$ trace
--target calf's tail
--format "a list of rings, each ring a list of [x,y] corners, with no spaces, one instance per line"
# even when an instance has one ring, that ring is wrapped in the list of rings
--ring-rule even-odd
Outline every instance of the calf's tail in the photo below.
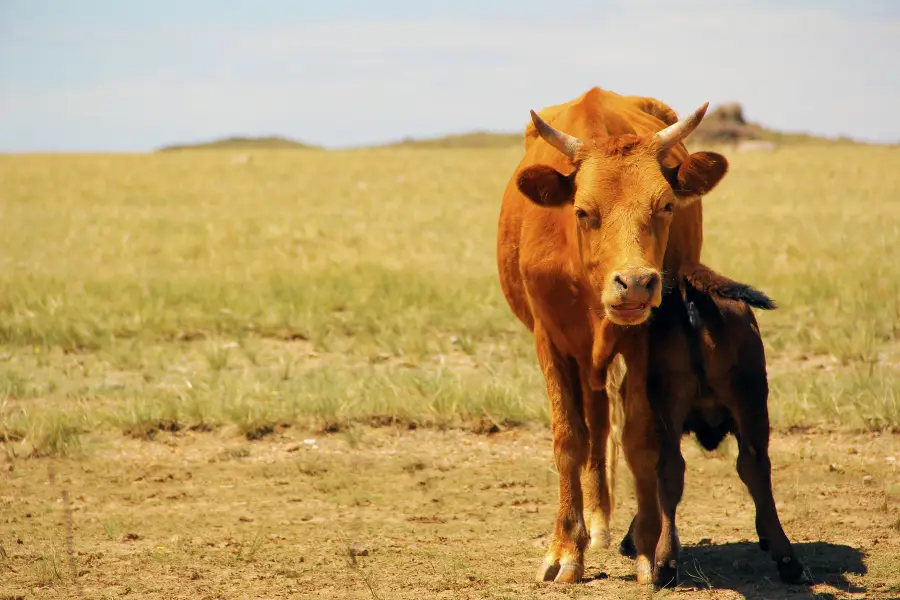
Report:
[[[777,307],[776,303],[764,293],[749,285],[738,282],[724,276],[701,264],[696,264],[683,269],[681,273],[686,283],[699,292],[745,303],[752,307],[771,311]]]

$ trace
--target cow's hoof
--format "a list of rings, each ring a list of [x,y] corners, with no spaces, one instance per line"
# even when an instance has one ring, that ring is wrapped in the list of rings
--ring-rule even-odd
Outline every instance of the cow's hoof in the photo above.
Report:
[[[780,578],[783,583],[796,584],[811,583],[806,574],[804,566],[796,557],[790,556],[786,556],[777,561],[777,566]]]
[[[653,585],[653,569],[650,560],[644,556],[639,556],[636,560],[636,580],[639,585]]]
[[[576,563],[568,563],[561,565],[558,573],[554,580],[555,583],[563,583],[572,584],[581,582],[584,574],[584,569],[583,565]]]
[[[638,555],[630,532],[627,532],[619,545],[618,551],[620,555],[633,559]]]
[[[659,588],[663,588],[676,587],[680,582],[678,564],[676,559],[671,559],[667,562],[657,563],[653,573],[653,584]]]
[[[759,540],[759,546],[760,550],[764,552],[768,552],[769,550],[769,543],[768,539],[760,537]]]
[[[554,581],[560,570],[560,565],[558,561],[553,561],[547,558],[545,558],[539,567],[536,574],[536,580],[539,582],[545,582]]]
[[[610,535],[608,529],[591,529],[590,535],[591,541],[589,546],[593,549],[605,549],[610,547]]]

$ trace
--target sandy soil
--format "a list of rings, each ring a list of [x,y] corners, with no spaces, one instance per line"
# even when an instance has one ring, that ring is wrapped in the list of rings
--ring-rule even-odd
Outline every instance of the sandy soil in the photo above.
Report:
[[[556,507],[556,475],[552,465],[549,434],[542,430],[516,430],[483,436],[464,432],[384,428],[315,435],[290,428],[252,443],[231,432],[167,434],[151,442],[118,437],[101,437],[89,444],[83,457],[72,459],[5,459],[0,478],[0,598],[370,598],[385,599],[458,598],[647,598],[634,581],[632,563],[612,549],[588,553],[585,583],[575,586],[533,583],[532,577],[544,551]],[[772,444],[776,500],[784,526],[816,583],[811,587],[781,585],[769,557],[756,548],[751,501],[734,471],[734,440],[714,454],[703,454],[691,439],[683,441],[688,467],[685,497],[679,510],[684,585],[655,595],[683,598],[900,598],[900,435],[807,431],[775,433]],[[623,535],[634,507],[631,478],[622,464],[613,524],[616,541]],[[67,527],[70,523],[72,553],[67,550]]]

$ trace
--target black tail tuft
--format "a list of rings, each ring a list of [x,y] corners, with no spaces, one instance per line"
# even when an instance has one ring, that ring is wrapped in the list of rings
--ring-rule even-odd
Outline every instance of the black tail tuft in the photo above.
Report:
[[[703,265],[698,264],[683,272],[684,279],[689,285],[700,292],[746,303],[752,307],[767,310],[777,309],[776,303],[761,291],[749,285],[735,281],[715,272]]]
[[[715,290],[716,295],[738,301],[741,301],[755,308],[767,310],[773,310],[777,308],[777,304],[763,292],[749,285],[739,283],[735,283]]]

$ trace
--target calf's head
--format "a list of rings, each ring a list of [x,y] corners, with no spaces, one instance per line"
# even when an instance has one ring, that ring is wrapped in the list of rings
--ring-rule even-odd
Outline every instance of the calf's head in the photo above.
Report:
[[[674,213],[713,189],[726,173],[728,164],[722,155],[706,152],[693,153],[677,167],[664,167],[662,161],[669,151],[695,129],[704,116],[708,103],[682,120],[652,135],[644,136],[629,134],[584,141],[555,129],[532,111],[531,116],[538,133],[548,143],[571,159],[575,170],[565,175],[549,165],[538,164],[527,167],[517,175],[517,188],[535,204],[572,210],[581,264],[595,296],[612,322],[622,325],[637,325],[648,319],[652,307],[659,306],[662,298],[662,265]]]

